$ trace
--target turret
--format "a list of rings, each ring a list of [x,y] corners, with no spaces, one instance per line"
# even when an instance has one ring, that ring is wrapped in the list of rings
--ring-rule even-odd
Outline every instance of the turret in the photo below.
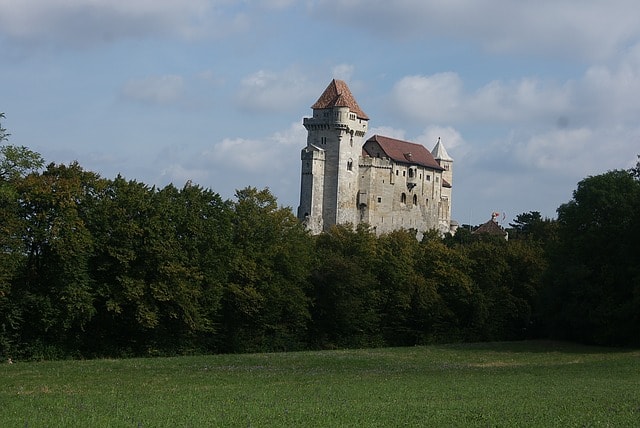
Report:
[[[439,136],[436,144],[431,152],[434,158],[443,169],[443,178],[449,185],[453,184],[452,180],[453,160],[449,155],[446,150]]]
[[[438,218],[439,228],[442,233],[451,232],[455,233],[454,228],[451,222],[451,214],[453,174],[453,160],[448,154],[439,136],[438,140],[431,153],[438,164],[443,168],[442,175],[440,206]]]

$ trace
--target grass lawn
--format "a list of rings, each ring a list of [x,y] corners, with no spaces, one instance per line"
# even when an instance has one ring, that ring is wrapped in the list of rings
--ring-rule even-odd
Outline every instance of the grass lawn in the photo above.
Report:
[[[516,342],[512,343],[467,344],[403,348],[239,355],[192,356],[172,358],[42,362],[0,364],[0,427],[208,427],[225,426],[257,427],[472,426],[640,426],[640,351],[605,349],[553,342]]]

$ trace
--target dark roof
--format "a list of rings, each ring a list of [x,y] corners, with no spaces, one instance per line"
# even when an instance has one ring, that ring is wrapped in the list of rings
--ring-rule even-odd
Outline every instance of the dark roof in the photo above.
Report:
[[[359,118],[369,120],[368,116],[364,113],[357,103],[354,97],[345,82],[341,80],[333,79],[318,100],[310,107],[313,109],[326,109],[334,107],[348,107],[350,111],[356,114]]]
[[[374,135],[365,142],[363,148],[369,156],[375,157],[375,155],[367,151],[367,143],[372,142],[377,142],[382,149],[389,158],[396,162],[423,166],[438,170],[444,170],[434,158],[432,154],[422,145],[379,135]]]
[[[471,233],[478,234],[482,234],[480,233],[495,235],[506,236],[507,232],[495,221],[492,219],[485,223],[480,226],[475,230]]]

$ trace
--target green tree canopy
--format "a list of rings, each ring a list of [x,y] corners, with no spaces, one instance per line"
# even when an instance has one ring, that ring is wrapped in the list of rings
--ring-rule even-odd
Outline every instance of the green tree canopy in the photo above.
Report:
[[[548,307],[554,333],[574,339],[603,344],[640,344],[640,230],[640,180],[635,179],[628,171],[612,171],[608,173],[583,179],[573,194],[573,199],[558,209],[559,235],[559,244],[552,273],[554,280],[550,286]]]

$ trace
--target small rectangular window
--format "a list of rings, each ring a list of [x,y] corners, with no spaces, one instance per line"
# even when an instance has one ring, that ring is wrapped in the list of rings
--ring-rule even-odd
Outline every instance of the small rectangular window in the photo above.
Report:
[[[378,203],[381,203],[381,197],[378,197],[377,200]]]

